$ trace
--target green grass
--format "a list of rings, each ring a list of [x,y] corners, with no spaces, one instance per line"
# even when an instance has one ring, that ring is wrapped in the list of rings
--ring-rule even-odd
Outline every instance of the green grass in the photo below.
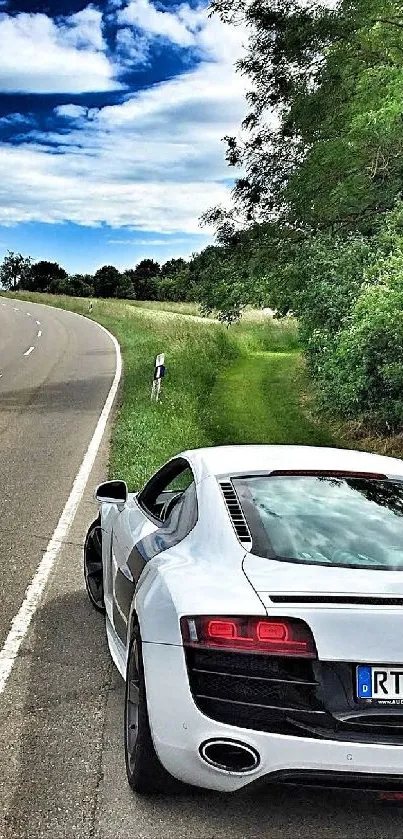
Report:
[[[111,475],[125,478],[131,488],[139,487],[151,473],[169,457],[187,448],[234,443],[294,443],[319,445],[332,443],[331,436],[312,419],[308,418],[302,408],[301,392],[306,386],[301,369],[296,326],[293,320],[280,322],[265,318],[245,320],[229,328],[213,322],[200,322],[189,318],[190,310],[182,311],[187,317],[170,317],[166,310],[159,313],[155,305],[140,307],[126,301],[95,300],[91,317],[101,323],[117,337],[122,349],[124,372],[121,400],[113,430],[109,470]],[[15,296],[34,302],[46,303],[87,315],[89,300],[24,292]],[[150,394],[155,356],[165,351],[167,371],[161,403],[151,403]]]
[[[225,372],[218,377],[212,393],[210,408],[211,433],[221,444],[242,443],[254,443],[320,445],[330,445],[334,442],[327,432],[303,414],[300,408],[300,399],[301,375],[298,368],[299,354],[294,352],[255,352],[242,357]]]
[[[183,302],[174,302],[166,301],[168,302],[150,301],[130,301],[130,305],[142,309],[148,309],[152,311],[161,311],[192,315],[195,316],[200,315],[200,309],[197,303]]]

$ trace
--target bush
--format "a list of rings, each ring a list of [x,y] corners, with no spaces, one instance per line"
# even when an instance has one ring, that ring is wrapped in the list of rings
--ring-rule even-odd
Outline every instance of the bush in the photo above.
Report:
[[[403,272],[393,279],[393,285],[381,284],[363,289],[353,309],[347,325],[323,352],[323,362],[318,374],[323,403],[329,408],[334,408],[343,416],[351,418],[361,418],[366,424],[391,433],[403,431]]]

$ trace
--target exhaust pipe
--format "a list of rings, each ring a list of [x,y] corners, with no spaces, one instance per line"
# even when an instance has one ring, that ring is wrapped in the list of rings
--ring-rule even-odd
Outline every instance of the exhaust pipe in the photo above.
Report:
[[[214,768],[241,774],[253,771],[259,766],[260,761],[260,757],[257,751],[251,747],[240,742],[223,739],[212,739],[202,743],[199,750],[202,758],[205,762]]]

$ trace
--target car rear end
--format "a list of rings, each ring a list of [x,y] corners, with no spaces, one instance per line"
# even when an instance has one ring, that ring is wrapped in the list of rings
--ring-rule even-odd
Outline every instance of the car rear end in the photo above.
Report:
[[[362,698],[359,694],[359,669],[362,665],[383,671],[385,667],[372,664],[372,655],[341,658],[327,656],[320,642],[320,625],[327,616],[325,608],[310,620],[312,630],[307,629],[309,617],[305,611],[305,620],[277,615],[270,618],[239,619],[235,616],[186,616],[182,617],[183,647],[167,645],[162,652],[157,644],[146,644],[145,655],[151,729],[156,750],[163,765],[176,777],[188,783],[223,791],[235,791],[250,784],[276,782],[323,785],[365,790],[382,790],[386,793],[403,790],[403,757],[402,716],[398,705],[384,705],[383,700]],[[279,642],[296,636],[310,644],[305,651],[287,650]],[[311,654],[310,637],[316,648]],[[391,662],[388,667],[400,669]]]
[[[385,475],[331,472],[226,477],[220,487],[237,535],[245,549],[243,570],[267,616],[221,613],[184,615],[181,620],[183,648],[167,648],[166,665],[171,675],[164,701],[175,707],[175,735],[166,736],[166,712],[152,708],[153,739],[163,764],[177,777],[199,785],[230,792],[255,782],[272,781],[382,790],[387,794],[403,791],[403,643],[402,639],[403,581],[403,488],[399,480],[389,481]],[[156,706],[158,686],[150,684]]]

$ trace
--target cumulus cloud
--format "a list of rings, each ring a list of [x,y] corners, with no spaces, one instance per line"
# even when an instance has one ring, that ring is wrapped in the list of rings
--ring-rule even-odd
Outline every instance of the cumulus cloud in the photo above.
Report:
[[[189,238],[174,237],[170,236],[169,239],[145,238],[117,239],[109,239],[108,244],[114,245],[143,246],[164,247],[176,245],[189,245]]]
[[[65,104],[67,105],[58,106],[54,109],[54,113],[58,116],[63,118],[75,120],[87,116],[87,109],[86,107],[73,104]]]
[[[67,122],[62,129],[48,133],[32,130],[18,146],[0,145],[0,224],[12,224],[21,221],[61,222],[67,220],[84,225],[108,224],[116,228],[123,227],[166,234],[194,234],[200,232],[198,219],[208,206],[229,203],[232,175],[225,163],[222,136],[237,132],[245,111],[245,81],[234,72],[233,62],[239,57],[244,33],[209,19],[206,9],[192,9],[187,3],[172,12],[152,11],[149,0],[135,0],[117,11],[121,28],[117,38],[127,38],[132,49],[136,50],[136,39],[143,38],[144,56],[150,39],[164,36],[187,51],[190,43],[198,54],[197,65],[181,75],[124,97],[121,103],[90,110],[75,104],[61,105],[54,114]]]
[[[56,23],[55,21],[44,14],[19,13],[13,17],[0,12],[0,91],[9,93],[16,92],[39,93],[81,93],[113,90],[120,86],[114,79],[114,69],[108,57],[102,52],[103,44],[100,13],[90,7],[84,11]]]
[[[18,112],[14,112],[6,115],[0,118],[0,124],[4,126],[25,126],[30,125],[35,123],[35,117],[31,114],[22,114]]]
[[[150,42],[157,38],[162,38],[179,47],[193,50],[206,60],[222,60],[232,62],[239,58],[246,32],[244,27],[232,27],[222,24],[217,16],[209,17],[204,4],[194,8],[186,2],[181,4],[173,11],[165,11],[156,8],[150,0],[131,0],[119,12],[117,16],[118,24],[126,28],[122,31],[140,32],[142,37]]]
[[[158,10],[149,0],[132,0],[119,14],[118,19],[120,23],[134,25],[143,31],[155,36],[161,36],[182,47],[188,47],[194,44],[194,35],[189,20],[183,19],[182,13],[182,9],[187,7],[180,7],[174,12]],[[195,13],[195,23],[197,15]]]
[[[92,6],[89,6],[84,9],[63,20],[59,26],[59,38],[62,38],[64,44],[69,45],[78,49],[92,49],[102,51],[105,49],[105,45],[102,28],[103,18],[102,12]]]
[[[105,107],[89,118],[74,106],[58,108],[58,115],[79,118],[79,125],[66,134],[30,132],[29,141],[17,147],[3,145],[0,149],[0,223],[6,224],[26,220],[55,222],[68,219],[79,224],[94,225],[105,222],[115,227],[124,226],[167,233],[198,232],[198,218],[207,207],[216,203],[227,203],[229,198],[228,173],[220,140],[227,131],[236,130],[245,109],[240,87],[229,87],[230,77],[223,72],[221,79],[217,79],[214,65],[204,65],[193,71],[139,93],[119,105]]]
[[[150,41],[144,34],[134,31],[129,26],[118,29],[116,36],[116,50],[120,63],[123,67],[144,66],[148,65],[151,59],[150,48]]]

